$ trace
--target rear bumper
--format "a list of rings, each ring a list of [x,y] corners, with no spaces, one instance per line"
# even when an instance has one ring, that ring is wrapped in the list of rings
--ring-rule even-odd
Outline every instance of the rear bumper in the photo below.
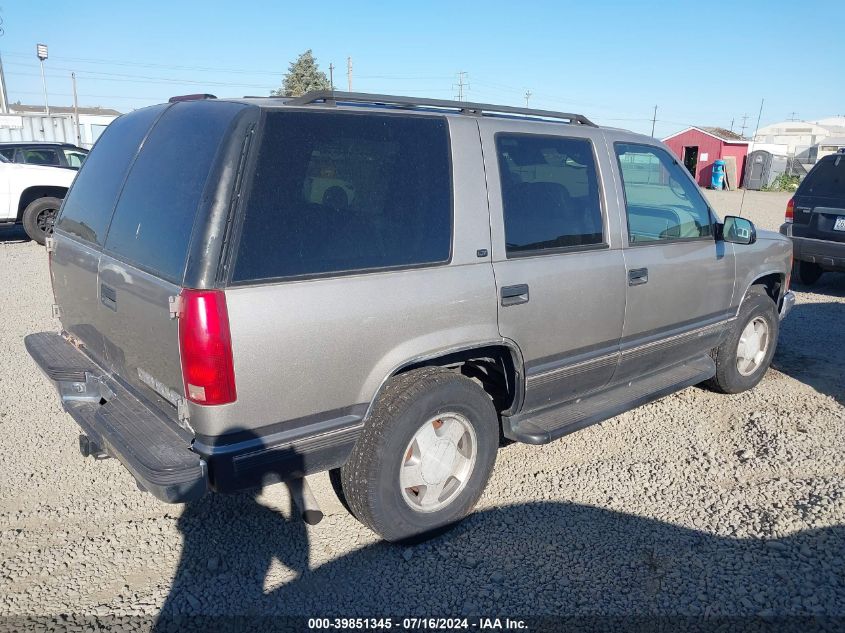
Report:
[[[162,414],[154,410],[99,367],[86,355],[60,335],[53,333],[37,333],[25,337],[25,344],[28,352],[57,389],[64,409],[74,419],[88,439],[83,444],[94,443],[108,455],[119,460],[143,488],[165,503],[180,503],[200,498],[208,489],[208,469],[205,461],[191,449],[192,435]]]
[[[845,242],[840,242],[802,237],[792,236],[792,225],[788,223],[781,226],[780,232],[790,238],[793,244],[793,255],[795,260],[808,262],[817,264],[828,270],[834,270],[845,271]]]

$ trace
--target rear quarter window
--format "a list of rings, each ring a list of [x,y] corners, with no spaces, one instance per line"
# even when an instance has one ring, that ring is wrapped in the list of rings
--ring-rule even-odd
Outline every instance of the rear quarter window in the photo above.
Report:
[[[150,127],[166,107],[162,105],[142,109],[115,119],[103,134],[81,168],[65,201],[56,225],[59,229],[82,239],[101,246],[122,184],[130,165]]]
[[[235,114],[246,106],[236,103],[210,102],[176,103],[164,113],[148,136],[127,178],[114,213],[104,249],[141,268],[178,283],[183,277],[195,215],[202,199],[210,170],[222,141]],[[82,173],[89,169],[94,153],[83,165]]]
[[[266,116],[255,172],[244,213],[241,234],[232,280],[239,282],[443,263],[450,259],[452,215],[451,176],[448,128],[444,117],[433,117],[332,113],[270,112]]]

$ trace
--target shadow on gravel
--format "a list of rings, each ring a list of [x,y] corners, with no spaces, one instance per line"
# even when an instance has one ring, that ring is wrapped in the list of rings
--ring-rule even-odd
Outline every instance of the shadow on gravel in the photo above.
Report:
[[[8,243],[27,242],[31,240],[20,225],[0,225],[0,243]]]
[[[179,524],[185,536],[184,549],[171,594],[159,617],[157,631],[177,630],[180,622],[220,624],[220,616],[229,616],[228,623],[245,627],[259,616],[497,616],[618,615],[731,616],[836,615],[845,626],[845,526],[801,532],[787,538],[767,541],[719,537],[663,522],[588,506],[563,503],[532,503],[479,512],[448,533],[411,548],[382,543],[367,546],[308,570],[308,539],[303,524],[290,523],[249,496],[211,497],[186,510]],[[278,588],[265,588],[264,578],[274,560],[299,574]],[[209,566],[210,557],[219,555],[219,566]],[[331,530],[325,523],[312,529]],[[740,624],[725,630],[748,629]]]
[[[781,324],[778,346],[772,366],[779,371],[812,387],[819,392],[832,397],[841,405],[845,406],[845,374],[843,370],[843,360],[845,353],[842,346],[841,333],[845,324],[845,302],[827,302],[823,303],[799,303]],[[842,275],[843,282],[834,288],[834,292],[838,289],[845,297],[845,275]]]

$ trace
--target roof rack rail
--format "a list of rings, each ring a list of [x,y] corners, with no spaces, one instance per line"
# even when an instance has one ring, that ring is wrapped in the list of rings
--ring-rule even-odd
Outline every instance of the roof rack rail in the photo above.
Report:
[[[392,105],[408,107],[427,107],[449,109],[455,109],[462,113],[474,115],[495,114],[507,114],[569,120],[570,122],[594,127],[599,127],[583,115],[578,114],[517,107],[468,102],[364,93],[320,90],[308,92],[301,96],[288,99],[284,105],[295,106],[309,105],[320,102],[333,106],[336,102],[369,103],[383,105]]]

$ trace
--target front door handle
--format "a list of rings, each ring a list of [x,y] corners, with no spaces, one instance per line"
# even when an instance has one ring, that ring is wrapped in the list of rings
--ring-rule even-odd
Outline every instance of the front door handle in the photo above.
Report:
[[[113,311],[117,311],[116,296],[116,290],[104,284],[101,284],[100,293],[101,303]]]
[[[529,286],[526,284],[519,284],[517,285],[505,286],[501,288],[501,305],[505,307],[529,302]]]
[[[629,286],[641,285],[648,282],[648,268],[640,268],[638,269],[632,269],[628,271],[628,280]]]

